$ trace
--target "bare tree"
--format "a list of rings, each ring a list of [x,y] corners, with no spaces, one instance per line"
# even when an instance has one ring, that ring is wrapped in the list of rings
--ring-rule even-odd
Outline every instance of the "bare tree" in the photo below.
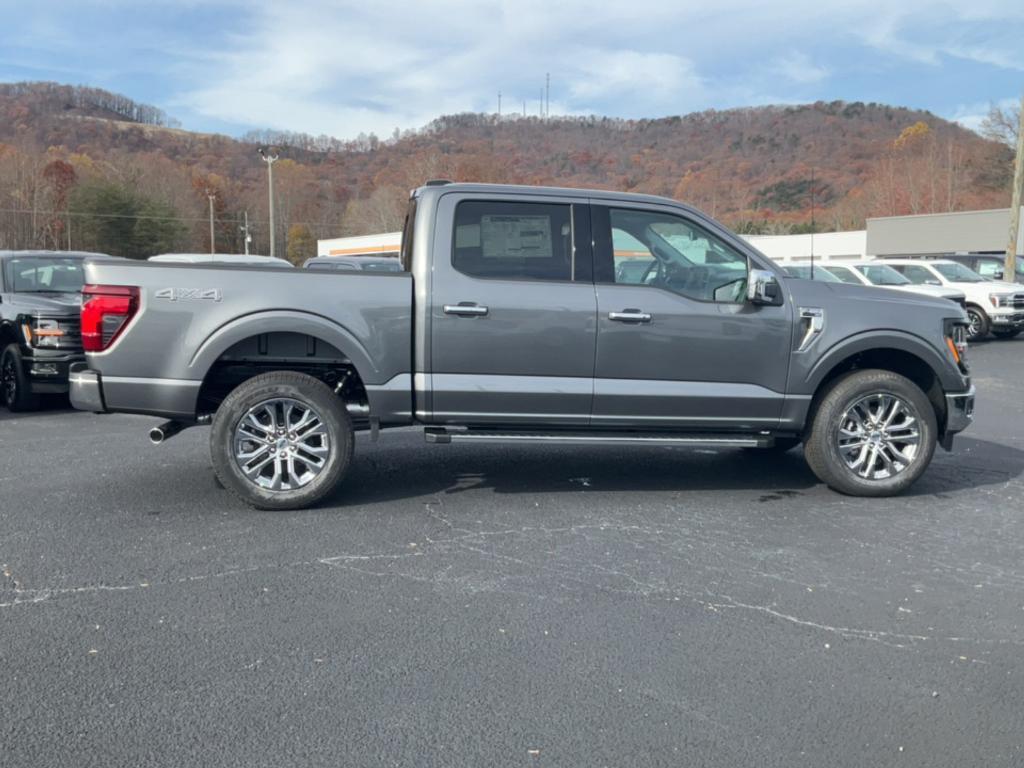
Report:
[[[1016,146],[1020,109],[1018,105],[1005,108],[992,104],[987,115],[982,122],[980,131],[986,138],[1003,143],[1011,147]]]

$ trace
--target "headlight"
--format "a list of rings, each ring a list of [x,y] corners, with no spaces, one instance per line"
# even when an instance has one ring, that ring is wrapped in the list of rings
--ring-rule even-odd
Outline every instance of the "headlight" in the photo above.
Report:
[[[65,335],[65,331],[61,328],[58,321],[54,319],[34,318],[29,322],[24,322],[21,327],[26,343],[31,346],[40,347],[54,347],[58,346],[60,339]]]
[[[944,321],[944,336],[947,348],[953,360],[965,374],[968,370],[966,356],[968,345],[967,338],[969,325],[957,317],[956,319],[948,319]]]
[[[1003,307],[1012,305],[1014,294],[990,294],[989,297],[993,307]]]

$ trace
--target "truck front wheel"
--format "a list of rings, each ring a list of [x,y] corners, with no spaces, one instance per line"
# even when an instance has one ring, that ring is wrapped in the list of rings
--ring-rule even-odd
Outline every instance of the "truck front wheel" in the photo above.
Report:
[[[11,412],[27,411],[37,409],[39,402],[38,396],[31,391],[31,386],[20,350],[16,343],[10,343],[0,354],[0,397]]]
[[[987,337],[990,329],[990,321],[988,316],[981,308],[974,305],[968,305],[966,309],[969,321],[968,336],[968,341],[978,341]]]
[[[918,479],[928,466],[933,456],[937,439],[937,421],[933,407],[923,391],[906,377],[886,370],[861,370],[845,375],[833,383],[821,399],[806,434],[804,450],[806,461],[820,480],[839,492],[856,496],[892,496],[902,492]]]
[[[354,430],[343,401],[322,382],[308,375],[286,371],[278,371],[259,375],[239,385],[220,405],[213,420],[210,441],[213,468],[222,485],[248,504],[259,509],[280,510],[299,509],[313,505],[333,490],[342,479],[351,462],[354,448]]]

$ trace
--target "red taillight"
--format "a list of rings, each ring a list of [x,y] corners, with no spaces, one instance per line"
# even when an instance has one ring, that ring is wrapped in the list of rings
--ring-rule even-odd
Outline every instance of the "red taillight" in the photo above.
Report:
[[[83,347],[87,352],[98,352],[107,349],[124,329],[139,308],[139,288],[131,286],[87,285],[82,289],[81,326],[81,336]]]

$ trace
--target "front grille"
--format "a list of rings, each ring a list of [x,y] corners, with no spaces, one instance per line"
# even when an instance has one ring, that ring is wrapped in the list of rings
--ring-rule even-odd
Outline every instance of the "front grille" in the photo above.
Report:
[[[1024,309],[1024,294],[1016,294],[1013,296],[1008,298],[1007,302],[1007,306],[1011,306],[1015,309]]]

